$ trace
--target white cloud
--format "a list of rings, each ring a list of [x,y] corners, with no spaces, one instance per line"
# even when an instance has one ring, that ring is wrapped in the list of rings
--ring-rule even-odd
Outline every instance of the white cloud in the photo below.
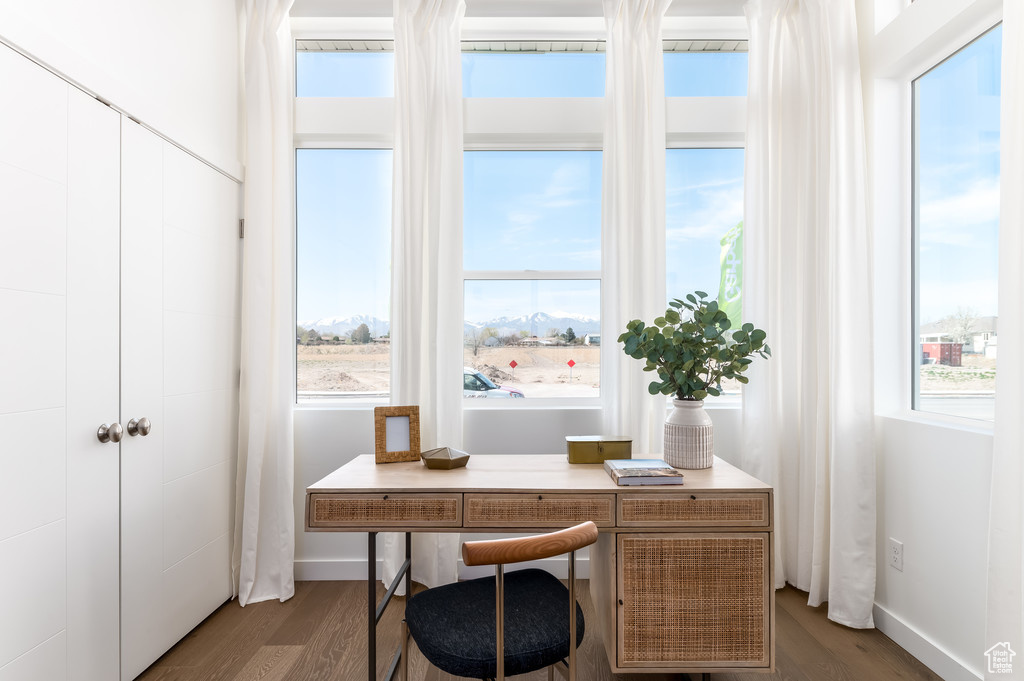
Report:
[[[724,180],[705,182],[682,186],[677,186],[667,190],[667,196],[675,196],[690,192],[721,187],[736,187],[742,194],[742,178],[734,178]]]
[[[697,198],[684,201],[674,201],[669,204],[667,212],[667,238],[670,245],[679,245],[688,241],[719,237],[743,218],[743,186],[733,186],[727,189],[720,189],[715,191],[699,190]],[[687,207],[699,206],[696,210],[688,211]]]
[[[506,219],[510,224],[519,225],[531,225],[536,222],[542,217],[540,214],[517,211],[512,211],[507,215]]]
[[[990,178],[973,183],[962,192],[921,201],[919,233],[923,244],[940,244],[964,247],[981,245],[988,246],[993,244],[979,243],[975,227],[998,220],[1000,195],[998,178]]]

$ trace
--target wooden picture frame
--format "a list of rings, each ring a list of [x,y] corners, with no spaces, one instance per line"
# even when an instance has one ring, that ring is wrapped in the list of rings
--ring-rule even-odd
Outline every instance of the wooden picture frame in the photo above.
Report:
[[[409,461],[418,461],[420,457],[420,427],[418,406],[374,407],[375,443],[375,460],[376,464]]]

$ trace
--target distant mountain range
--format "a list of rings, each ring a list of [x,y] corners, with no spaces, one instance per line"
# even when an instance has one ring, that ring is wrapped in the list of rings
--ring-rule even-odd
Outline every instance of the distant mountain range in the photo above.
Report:
[[[464,327],[464,334],[469,335],[484,328],[494,328],[500,336],[518,334],[522,331],[526,331],[532,336],[546,336],[550,329],[556,328],[563,332],[570,326],[577,336],[600,332],[600,320],[577,315],[561,316],[556,317],[546,313],[540,312],[529,315],[523,315],[515,317],[502,317],[482,322],[465,322]],[[349,335],[361,324],[365,323],[374,337],[388,335],[390,328],[389,322],[370,316],[360,315],[346,318],[334,317],[298,322],[298,325],[306,329],[313,329],[322,335],[331,335],[344,336]]]

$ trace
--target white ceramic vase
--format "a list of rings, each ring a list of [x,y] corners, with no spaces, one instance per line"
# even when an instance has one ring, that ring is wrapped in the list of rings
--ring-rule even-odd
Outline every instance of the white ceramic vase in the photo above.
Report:
[[[673,467],[687,469],[702,469],[711,467],[713,462],[713,428],[712,421],[703,407],[703,400],[681,400],[673,399],[674,408],[665,421],[664,440],[664,457],[666,462]]]

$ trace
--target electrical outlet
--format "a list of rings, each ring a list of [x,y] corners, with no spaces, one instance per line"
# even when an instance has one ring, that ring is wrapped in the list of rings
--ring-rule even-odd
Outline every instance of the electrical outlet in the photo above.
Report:
[[[903,570],[903,543],[895,539],[890,537],[888,541],[888,564],[895,569],[902,572]]]

